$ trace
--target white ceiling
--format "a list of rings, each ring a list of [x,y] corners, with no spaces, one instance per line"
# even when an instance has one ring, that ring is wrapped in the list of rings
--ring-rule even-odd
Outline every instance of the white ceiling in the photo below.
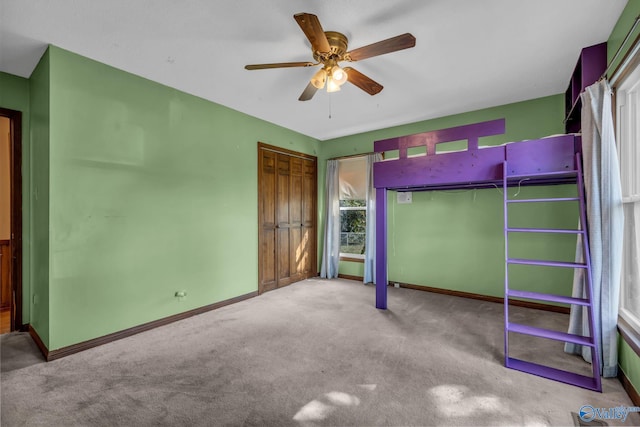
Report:
[[[0,0],[0,71],[28,78],[48,43],[322,140],[564,92],[581,48],[606,41],[628,0],[291,0],[245,0],[225,1],[197,0],[111,0],[107,1],[57,0]],[[414,48],[356,62],[350,65],[385,86],[382,92],[372,97],[349,83],[332,95],[320,90],[311,101],[301,102],[297,100],[316,68],[293,68],[246,71],[245,64],[312,60],[310,45],[292,15],[301,12],[316,13],[324,29],[342,32],[349,38],[349,50],[409,31],[418,39]]]

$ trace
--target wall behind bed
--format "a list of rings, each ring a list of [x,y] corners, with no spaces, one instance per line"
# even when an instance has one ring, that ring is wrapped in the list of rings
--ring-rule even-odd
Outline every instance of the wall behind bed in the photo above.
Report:
[[[500,297],[503,295],[504,253],[502,206],[502,195],[499,189],[414,192],[412,205],[396,204],[396,192],[390,192],[389,203],[388,246],[389,280],[399,282]],[[563,95],[555,95],[547,97],[409,124],[321,142],[321,186],[324,186],[324,169],[328,158],[372,151],[375,140],[422,132],[504,117],[506,121],[506,134],[481,139],[480,145],[493,145],[563,133]],[[524,268],[513,277],[524,286],[567,294],[571,292],[571,272],[551,269],[533,273]],[[534,221],[538,226],[574,227],[576,222],[575,209],[555,208],[551,211],[538,210],[517,212],[513,216],[524,226]],[[552,244],[538,240],[530,244],[523,241],[512,241],[512,247],[519,251],[532,251],[539,256],[543,256],[572,259],[575,251],[575,241],[566,240]],[[573,186],[522,188],[520,193],[535,192],[540,195],[571,194]],[[340,262],[340,274],[362,276],[362,263]]]

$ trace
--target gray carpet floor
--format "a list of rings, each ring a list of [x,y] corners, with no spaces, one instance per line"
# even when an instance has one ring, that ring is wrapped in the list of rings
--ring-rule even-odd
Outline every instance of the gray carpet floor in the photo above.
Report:
[[[389,310],[375,310],[375,288],[350,281],[311,279],[226,307],[45,364],[28,334],[16,333],[1,336],[1,426],[213,426],[222,425],[309,426],[399,426],[494,425],[506,426],[575,425],[571,414],[584,405],[606,408],[633,405],[617,379],[605,379],[602,394],[503,368],[503,305],[406,289],[389,288]],[[579,372],[589,372],[589,366],[577,357],[562,353],[562,343],[518,341],[513,337],[512,352],[531,361],[544,361]],[[513,315],[524,321],[562,330],[569,320],[566,315],[517,308]],[[640,414],[631,414],[626,422],[607,420],[609,425],[640,425]]]

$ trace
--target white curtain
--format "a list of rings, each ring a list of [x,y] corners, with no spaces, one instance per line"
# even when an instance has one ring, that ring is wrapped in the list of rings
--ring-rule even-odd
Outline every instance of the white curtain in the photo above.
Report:
[[[321,268],[321,278],[334,278],[338,277],[339,258],[340,246],[340,215],[339,196],[340,192],[339,183],[339,160],[327,160],[325,198],[325,218],[324,241]]]
[[[617,373],[617,325],[624,221],[618,159],[616,150],[611,101],[612,92],[608,82],[602,80],[588,87],[582,95],[582,143],[588,229],[590,247],[594,312],[596,338],[600,344],[603,377],[615,377]],[[572,306],[568,333],[582,335],[589,335],[588,319],[585,307]],[[566,343],[565,351],[582,355],[585,360],[591,362],[591,350],[587,347]],[[584,297],[584,274],[577,272],[574,277],[573,292],[574,297]],[[582,253],[579,247],[577,253]]]
[[[376,190],[373,185],[373,164],[383,159],[381,153],[373,153],[367,155],[366,178],[366,224],[365,247],[364,274],[363,283],[375,283],[375,252],[376,208]]]

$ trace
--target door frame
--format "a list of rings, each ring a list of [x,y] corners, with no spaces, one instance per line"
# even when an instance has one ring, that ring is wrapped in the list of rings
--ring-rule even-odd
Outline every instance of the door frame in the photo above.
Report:
[[[263,187],[261,165],[261,150],[267,150],[275,153],[282,154],[299,158],[306,160],[311,160],[315,162],[315,168],[314,185],[315,191],[314,202],[313,229],[315,234],[314,238],[315,244],[311,251],[310,256],[314,267],[310,277],[317,276],[317,246],[318,242],[317,235],[317,210],[318,196],[317,183],[318,161],[316,156],[311,155],[271,145],[258,141],[257,148],[258,198],[258,289],[258,293],[261,294],[265,291],[262,284],[263,271],[262,266],[262,256],[261,252],[262,244],[262,235],[263,215],[261,202],[263,198]]]
[[[14,300],[11,309],[11,331],[23,330],[25,324],[22,323],[22,301],[23,297],[22,274],[22,238],[23,234],[22,211],[23,188],[22,183],[22,112],[4,108],[0,108],[0,116],[7,117],[10,121],[10,171],[11,227],[10,251],[11,257],[11,273],[12,293]]]

